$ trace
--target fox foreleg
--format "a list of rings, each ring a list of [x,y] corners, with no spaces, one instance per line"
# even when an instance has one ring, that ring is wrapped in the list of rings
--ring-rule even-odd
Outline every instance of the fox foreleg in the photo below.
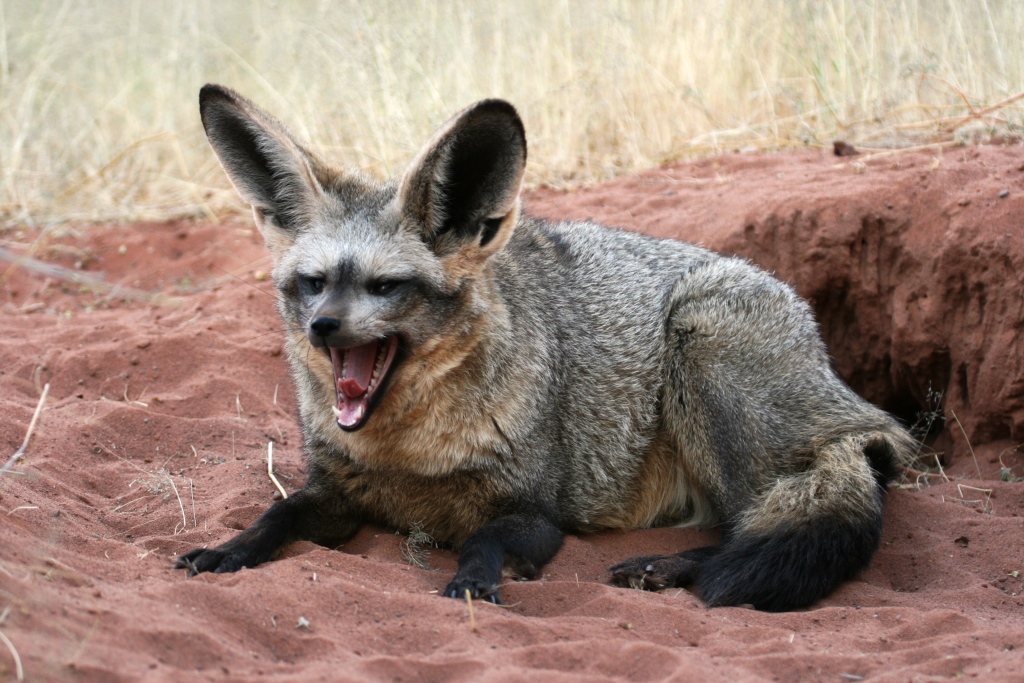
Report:
[[[468,589],[471,598],[486,600],[501,605],[497,590],[503,568],[507,566],[518,576],[529,579],[535,578],[541,567],[555,555],[562,545],[563,533],[546,517],[537,513],[517,513],[501,517],[490,522],[477,531],[461,547],[458,562],[459,568],[454,578],[445,589],[444,596],[463,600]]]
[[[190,551],[177,559],[175,567],[188,569],[189,576],[204,572],[223,573],[234,572],[244,567],[251,568],[269,560],[286,544],[299,540],[307,540],[330,547],[337,546],[350,538],[359,528],[360,522],[345,513],[337,504],[331,505],[325,504],[324,492],[308,485],[288,498],[276,503],[247,529],[222,545],[211,549],[201,548]]]

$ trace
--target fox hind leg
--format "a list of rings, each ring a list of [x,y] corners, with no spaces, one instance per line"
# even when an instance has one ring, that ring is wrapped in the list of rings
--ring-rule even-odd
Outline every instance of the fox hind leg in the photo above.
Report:
[[[696,582],[702,565],[721,550],[721,546],[708,546],[663,556],[645,556],[630,558],[610,568],[613,583],[625,587],[648,590],[658,590],[671,587],[683,587]]]
[[[728,526],[720,549],[697,557],[683,555],[626,562],[616,568],[616,582],[653,588],[687,581],[709,606],[750,604],[767,611],[795,610],[820,599],[868,565],[880,542],[885,482],[914,449],[911,438],[891,417],[859,398],[834,374],[808,305],[783,284],[736,261],[721,260],[695,270],[676,285],[668,318],[666,377],[662,407],[665,426],[688,471],[710,502],[718,521]]]

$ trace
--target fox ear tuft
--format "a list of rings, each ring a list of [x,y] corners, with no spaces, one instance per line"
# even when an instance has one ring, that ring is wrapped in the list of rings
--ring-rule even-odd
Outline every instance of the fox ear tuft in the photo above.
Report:
[[[519,197],[526,162],[527,150],[524,126],[514,107],[504,100],[489,99],[472,105],[452,117],[422,149],[401,182],[399,196],[402,211],[422,232],[423,238],[438,255],[446,256],[472,244],[484,258],[500,249],[508,241],[518,217]]]
[[[247,99],[223,86],[208,84],[200,90],[199,100],[201,117],[208,139],[228,177],[242,198],[254,208],[258,222],[268,242],[285,238],[294,239],[295,233],[308,221],[323,190],[317,178],[317,170],[320,164],[316,157],[305,149],[285,126]],[[267,232],[275,230],[285,234],[273,235]]]

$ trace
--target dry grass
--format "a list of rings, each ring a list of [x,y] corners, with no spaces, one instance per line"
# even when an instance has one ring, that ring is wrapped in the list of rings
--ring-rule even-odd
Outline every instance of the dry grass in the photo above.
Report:
[[[430,569],[429,561],[430,547],[436,547],[435,541],[422,527],[422,522],[417,521],[412,524],[406,537],[400,544],[402,557],[407,563],[422,569]]]
[[[32,417],[27,428],[25,437],[21,445],[0,469],[0,475],[2,475],[10,470],[25,454],[46,400],[50,387],[48,382],[44,387]]]
[[[42,226],[63,221],[164,218],[183,215],[218,216],[240,208],[204,141],[197,115],[196,93],[207,80],[233,86],[274,112],[336,161],[374,173],[393,173],[404,165],[431,130],[455,110],[480,97],[505,96],[521,108],[532,144],[528,182],[561,185],[595,181],[673,159],[737,149],[776,149],[805,145],[826,147],[838,136],[857,145],[885,147],[961,137],[969,140],[996,130],[1018,132],[1024,121],[1020,99],[986,111],[1024,90],[1024,5],[1018,0],[794,0],[674,2],[543,0],[456,2],[345,0],[334,2],[98,2],[22,0],[0,4],[0,225]]]

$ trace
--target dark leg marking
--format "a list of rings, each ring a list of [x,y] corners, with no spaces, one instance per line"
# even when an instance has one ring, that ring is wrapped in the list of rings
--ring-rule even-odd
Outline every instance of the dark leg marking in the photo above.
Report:
[[[700,565],[715,555],[720,551],[720,546],[708,546],[682,552],[677,554],[662,556],[645,556],[628,559],[610,568],[613,583],[626,587],[648,590],[659,590],[664,588],[686,586],[696,581]]]
[[[308,540],[325,545],[333,546],[345,541],[359,528],[359,521],[340,514],[321,503],[322,496],[307,487],[270,507],[253,525],[222,545],[211,549],[195,549],[179,557],[174,567],[187,569],[190,577],[202,572],[225,573],[234,572],[244,567],[254,567],[269,560],[285,545],[296,540]]]
[[[501,604],[497,591],[502,569],[506,564],[523,578],[534,578],[542,567],[557,553],[562,543],[562,532],[545,517],[539,514],[518,513],[501,517],[487,524],[471,536],[463,545],[460,551],[458,572],[442,593],[447,597],[465,599],[467,589],[471,598],[487,600],[496,604]]]

